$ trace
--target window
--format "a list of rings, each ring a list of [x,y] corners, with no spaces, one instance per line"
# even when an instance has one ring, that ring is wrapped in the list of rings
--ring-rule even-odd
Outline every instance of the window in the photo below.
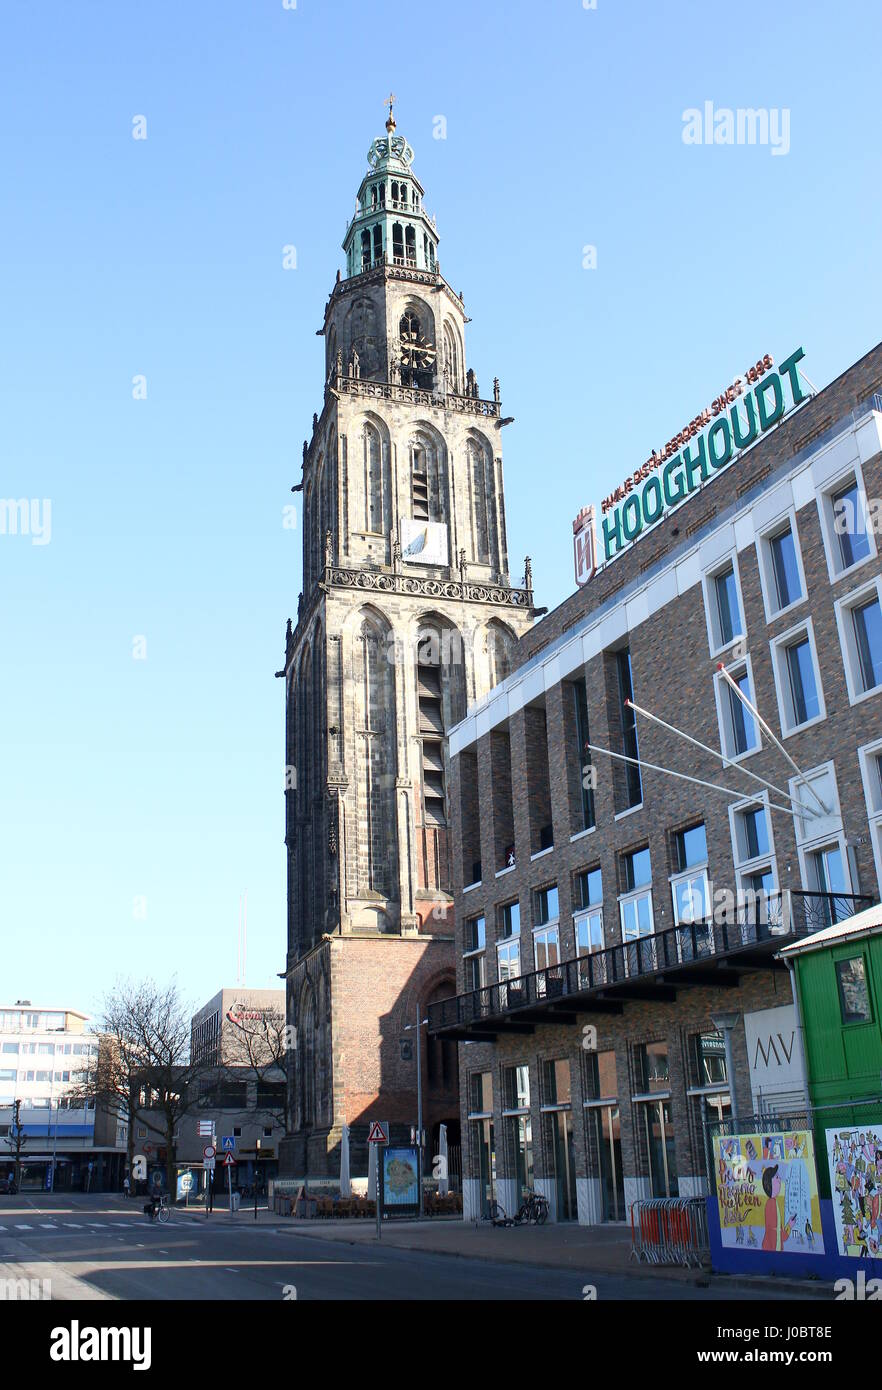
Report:
[[[850,703],[855,704],[866,696],[877,692],[882,685],[882,608],[880,604],[880,581],[875,579],[872,583],[836,603],[836,614]]]
[[[776,607],[778,611],[787,608],[801,597],[801,582],[796,559],[796,553],[792,530],[788,524],[786,529],[775,536],[769,542],[771,554],[775,589]]]
[[[755,720],[743,702],[722,675],[718,674],[715,678],[715,689],[722,751],[730,759],[738,758],[759,748],[760,744],[758,729]],[[754,705],[752,671],[749,657],[745,662],[729,669],[729,674],[747,701]]]
[[[810,618],[805,624],[782,635],[771,644],[776,689],[782,731],[785,737],[803,727],[826,716],[815,649],[812,624]]]
[[[766,615],[769,621],[799,603],[805,598],[806,590],[798,538],[795,514],[792,510],[786,521],[777,520],[757,541],[759,565]]]
[[[464,931],[464,950],[463,955],[465,971],[465,991],[480,989],[486,985],[485,939],[485,918],[481,916],[466,921]]]
[[[834,532],[837,538],[840,564],[836,567],[842,570],[850,568],[870,555],[870,547],[866,529],[862,498],[855,479],[851,480],[831,496],[834,521]]]
[[[872,531],[867,525],[867,509],[866,496],[859,467],[855,467],[818,495],[818,505],[824,539],[828,570],[831,583],[876,555],[876,546]]]
[[[705,825],[701,823],[687,829],[676,832],[673,838],[675,870],[671,883],[675,923],[680,924],[705,921],[709,916],[709,892],[707,870],[707,850]]]
[[[738,921],[744,924],[768,921],[770,909],[777,913],[779,909],[770,818],[765,797],[758,802],[730,807],[730,822],[736,878]],[[749,934],[745,934],[745,940],[753,938]]]
[[[520,973],[520,904],[516,901],[499,908],[499,938],[497,942],[498,970],[498,979],[502,981],[517,977]]]
[[[849,890],[841,845],[834,843],[810,852],[809,862],[813,885],[819,892],[827,894],[847,894]]]
[[[622,870],[626,891],[619,897],[621,920],[622,940],[628,942],[636,941],[651,934],[654,928],[651,895],[651,869],[649,848],[646,848],[623,855]]]
[[[835,967],[839,997],[842,1022],[846,1024],[871,1022],[872,1018],[863,955],[835,962]]]
[[[576,905],[574,916],[574,925],[576,952],[578,956],[589,955],[604,948],[602,874],[598,867],[576,875],[574,881],[574,901]]]
[[[640,1161],[648,1170],[652,1197],[668,1197],[678,1194],[678,1186],[673,1124],[670,1096],[670,1081],[667,1044],[663,1042],[652,1042],[639,1045],[634,1049],[635,1077],[638,1093],[634,1107],[638,1142],[641,1152]]]
[[[621,710],[623,742],[623,754],[630,759],[639,760],[639,749],[636,724],[636,713],[624,702],[633,700],[632,669],[630,649],[625,648],[616,654]],[[642,803],[642,785],[639,765],[633,761],[625,764],[626,790],[626,803],[628,810]]]
[[[475,1116],[492,1115],[493,1107],[492,1073],[488,1071],[472,1073],[469,1079],[469,1095],[470,1117]]]
[[[882,740],[865,745],[858,750],[869,823],[875,858],[877,881],[882,885]]]
[[[558,900],[558,891],[556,885],[549,885],[548,887],[537,890],[534,897],[535,920],[537,925],[557,920],[559,915]]]
[[[716,654],[732,644],[744,631],[739,583],[734,558],[727,561],[723,567],[705,577],[704,582],[705,599],[708,621],[710,650],[712,654]]]
[[[574,700],[578,766],[581,788],[582,829],[594,828],[595,823],[595,811],[594,794],[591,782],[591,753],[588,747],[590,740],[586,683],[583,677],[572,682]]]
[[[530,1106],[530,1084],[529,1067],[525,1065],[503,1067],[503,1097],[505,1111],[522,1110],[528,1110]]]
[[[693,1036],[693,1065],[694,1085],[698,1087],[728,1086],[724,1038],[719,1032],[713,1031]]]

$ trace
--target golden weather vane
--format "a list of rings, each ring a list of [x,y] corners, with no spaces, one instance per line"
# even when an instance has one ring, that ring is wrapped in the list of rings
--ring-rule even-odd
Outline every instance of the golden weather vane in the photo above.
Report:
[[[394,117],[393,108],[394,104],[397,99],[396,95],[390,92],[389,96],[384,104],[388,104],[389,113],[386,125],[387,132],[391,133],[396,127],[396,122]]]

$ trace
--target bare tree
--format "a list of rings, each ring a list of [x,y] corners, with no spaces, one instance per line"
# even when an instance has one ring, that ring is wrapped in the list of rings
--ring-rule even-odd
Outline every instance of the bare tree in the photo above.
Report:
[[[135,1125],[140,1123],[163,1142],[166,1152],[166,1179],[170,1191],[174,1191],[175,1159],[175,1133],[182,1118],[197,1107],[199,1080],[208,1070],[205,1064],[191,1062],[189,1007],[181,1000],[175,983],[162,987],[149,980],[137,983],[119,980],[103,1002],[98,1031],[103,1035],[96,1066],[82,1073],[71,1093],[72,1098],[95,1100],[126,1116],[128,1127],[128,1161],[131,1170],[135,1149]]]
[[[21,1122],[21,1099],[16,1099],[13,1104],[13,1118],[9,1129],[9,1133],[5,1140],[10,1156],[14,1156],[14,1180],[16,1189],[20,1190],[21,1184],[21,1168],[24,1152],[28,1139],[23,1130]]]
[[[222,1055],[219,1059],[223,1080],[233,1080],[244,1071],[257,1083],[257,1112],[274,1121],[281,1115],[285,1133],[289,1131],[290,1105],[287,1082],[287,1065],[293,1030],[286,1024],[284,1014],[274,1007],[256,1010],[247,1009],[239,1019],[228,1013],[227,1018],[232,1027],[224,1036]]]

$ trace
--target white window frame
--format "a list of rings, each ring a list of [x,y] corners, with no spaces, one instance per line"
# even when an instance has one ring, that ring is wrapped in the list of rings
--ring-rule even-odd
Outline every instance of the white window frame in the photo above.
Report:
[[[710,655],[714,658],[735,647],[745,645],[747,640],[745,611],[740,580],[738,552],[733,548],[704,571],[702,577],[707,632]],[[734,634],[727,642],[722,640],[719,608],[717,598],[716,579],[730,568],[733,572],[742,631]]]
[[[819,888],[816,884],[810,883],[807,872],[809,860],[822,851],[834,845],[839,849],[844,867],[846,886],[842,891],[847,895],[851,895],[855,892],[852,881],[846,838],[843,830],[820,837],[815,841],[799,848],[801,879],[806,892],[813,893],[828,891]]]
[[[774,893],[780,892],[773,820],[770,813],[768,792],[764,791],[757,795],[732,804],[728,808],[733,861],[736,883],[736,896],[744,892],[744,880],[749,876],[769,868],[771,872]],[[768,850],[754,857],[742,857],[739,836],[739,816],[745,812],[762,806],[765,814],[769,845]]]
[[[655,929],[652,896],[652,886],[651,882],[627,893],[619,895],[618,901],[619,905],[620,928],[622,943],[627,944],[634,941],[645,939],[655,934]],[[627,905],[644,897],[648,899],[650,927],[649,931],[637,936],[625,937],[624,910]]]
[[[877,550],[874,529],[870,519],[861,465],[859,459],[854,459],[838,473],[834,479],[828,479],[816,499],[824,542],[825,554],[830,582],[834,584],[853,573],[876,558]],[[839,492],[851,477],[855,479],[865,524],[865,530],[869,545],[869,550],[866,556],[852,565],[844,567],[840,566],[841,554],[838,535],[835,530],[835,519],[832,500],[835,493]]]
[[[786,739],[824,721],[827,717],[825,700],[818,659],[812,619],[810,615],[769,642],[782,737]],[[786,666],[786,648],[794,643],[794,639],[803,635],[808,636],[819,707],[818,714],[799,724],[792,722],[791,713],[795,716],[795,709],[792,709],[789,679],[789,671]]]
[[[603,917],[603,907],[601,903],[590,907],[581,909],[573,914],[573,921],[575,953],[577,957],[594,954],[605,949],[605,939]],[[589,945],[588,951],[579,951],[579,926],[582,921],[591,921],[592,917],[599,919],[600,946],[593,948]],[[589,925],[588,935],[590,944],[591,930]]]
[[[748,758],[761,750],[763,745],[760,726],[752,715],[746,714],[753,722],[757,742],[742,753],[735,753],[733,731],[730,719],[729,701],[731,692],[728,683],[720,673],[714,673],[714,688],[721,749],[729,762],[738,763]],[[735,672],[740,673],[743,664],[749,679],[751,703],[756,704],[756,696],[751,657],[748,652],[743,659],[734,664]],[[736,678],[733,670],[728,673]]]
[[[533,942],[533,954],[534,970],[548,969],[560,964],[562,959],[561,950],[561,942],[560,923],[559,918],[534,928],[532,932]],[[538,938],[549,933],[553,933],[556,941],[558,960],[543,966],[539,966],[537,951]]]
[[[762,529],[755,540],[766,621],[770,623],[791,612],[807,601],[807,586],[805,576],[795,508],[791,507]],[[777,589],[771,547],[772,540],[785,529],[788,522],[793,539],[801,590],[800,596],[784,607],[777,607]]]
[[[514,933],[509,936],[497,940],[497,982],[501,983],[508,980],[520,977],[523,972],[521,952],[521,938],[520,933]],[[502,951],[510,952],[513,946],[517,954],[517,970],[514,974],[510,973],[503,975],[500,968],[500,960]]]
[[[708,870],[708,861],[706,860],[668,877],[671,893],[673,925],[677,927],[684,926],[690,926],[698,922],[704,922],[713,917],[713,905],[711,900]],[[707,915],[700,919],[680,920],[678,915],[676,889],[678,885],[699,878],[703,879],[704,885],[704,899],[707,909]]]
[[[877,889],[882,886],[882,784],[877,788],[873,787],[874,777],[873,764],[877,756],[882,757],[882,738],[864,745],[858,749],[858,753],[865,799],[877,880]]]
[[[861,587],[835,601],[834,606],[850,704],[854,706],[882,692],[882,681],[867,690],[861,690],[861,678],[860,661],[854,627],[853,610],[861,606],[874,595],[882,608],[882,579],[877,575]]]

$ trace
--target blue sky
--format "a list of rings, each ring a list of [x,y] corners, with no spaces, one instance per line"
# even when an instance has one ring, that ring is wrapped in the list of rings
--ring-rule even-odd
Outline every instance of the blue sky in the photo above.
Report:
[[[0,996],[92,1009],[118,973],[177,975],[184,994],[198,1004],[235,979],[239,897],[248,889],[250,985],[271,985],[284,962],[283,690],[272,674],[281,664],[285,620],[298,607],[301,535],[281,526],[313,413],[321,404],[323,342],[314,335],[341,259],[340,243],[390,87],[441,234],[441,266],[471,313],[469,357],[484,395],[498,374],[503,390],[509,547],[516,579],[530,551],[538,601],[553,607],[572,590],[571,518],[667,439],[758,356],[805,347],[805,372],[822,387],[880,337],[879,14],[872,6],[774,5],[757,12],[710,4],[497,0],[408,5],[352,0],[191,0],[65,4],[7,6],[0,31],[0,294],[0,498],[51,498],[51,543],[0,535],[0,871],[3,938]],[[716,107],[789,110],[791,149],[684,145],[682,112],[710,100]],[[297,270],[283,270],[283,246],[297,246]],[[132,139],[134,117],[146,117],[147,140]],[[586,245],[597,247],[597,269],[582,268]],[[135,376],[146,377],[147,399],[132,399]]]

